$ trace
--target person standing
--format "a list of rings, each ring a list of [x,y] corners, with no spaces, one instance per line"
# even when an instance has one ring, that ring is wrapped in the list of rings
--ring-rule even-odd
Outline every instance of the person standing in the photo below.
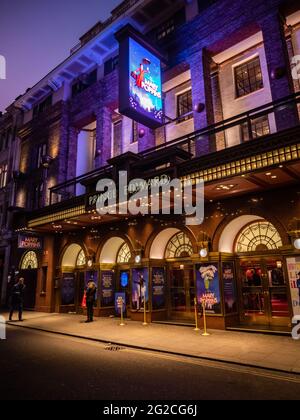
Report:
[[[89,281],[86,291],[86,300],[87,314],[87,318],[86,323],[94,322],[93,321],[94,309],[94,305],[96,301],[96,294],[97,290],[96,285],[93,281]]]
[[[19,321],[23,321],[22,317],[23,313],[24,292],[25,292],[26,287],[24,283],[24,278],[21,277],[15,285],[13,286],[11,296],[11,307],[9,317],[9,321],[12,321],[13,314],[16,309],[18,311]]]
[[[298,289],[299,295],[299,301],[300,299],[300,272],[298,272],[296,281],[296,285]]]

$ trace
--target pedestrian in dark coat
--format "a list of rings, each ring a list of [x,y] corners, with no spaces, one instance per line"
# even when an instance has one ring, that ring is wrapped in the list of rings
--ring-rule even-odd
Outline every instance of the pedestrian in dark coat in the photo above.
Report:
[[[94,309],[94,305],[96,301],[96,297],[97,289],[95,283],[92,281],[91,280],[88,284],[86,291],[86,300],[87,314],[87,318],[86,323],[94,322],[93,321]]]
[[[15,285],[13,286],[11,294],[11,307],[9,317],[9,321],[12,321],[13,314],[16,309],[18,311],[19,321],[23,321],[22,317],[23,311],[24,294],[26,287],[24,283],[24,278],[21,277]]]

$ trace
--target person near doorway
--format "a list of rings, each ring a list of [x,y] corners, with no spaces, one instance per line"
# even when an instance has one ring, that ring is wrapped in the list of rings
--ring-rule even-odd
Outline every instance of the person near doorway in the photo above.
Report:
[[[11,294],[11,307],[9,317],[9,321],[12,321],[14,311],[16,310],[18,311],[19,321],[23,321],[22,317],[23,315],[23,310],[24,294],[26,286],[25,286],[23,277],[22,276],[14,286],[13,286]]]
[[[94,305],[96,301],[96,296],[97,290],[96,285],[93,281],[89,281],[86,291],[86,300],[87,314],[87,318],[86,323],[94,322],[93,321],[94,309]]]

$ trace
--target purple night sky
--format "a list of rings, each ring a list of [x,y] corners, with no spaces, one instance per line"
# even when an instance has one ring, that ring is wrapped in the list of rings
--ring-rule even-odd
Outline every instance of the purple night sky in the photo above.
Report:
[[[111,12],[122,0],[0,0],[0,55],[5,57],[7,64],[7,80],[0,80],[0,111],[4,111],[6,107],[12,103],[16,97],[25,92],[27,88],[32,86],[69,55],[69,50],[78,43],[79,37],[100,20],[105,20]]]

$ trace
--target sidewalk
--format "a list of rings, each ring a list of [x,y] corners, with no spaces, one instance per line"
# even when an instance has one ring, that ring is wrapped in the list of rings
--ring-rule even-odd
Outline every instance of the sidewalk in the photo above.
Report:
[[[126,320],[126,326],[120,327],[118,318],[96,318],[95,322],[90,324],[84,324],[85,317],[80,315],[58,314],[51,314],[32,312],[24,312],[24,322],[20,323],[16,322],[11,323],[21,327],[30,328],[88,339],[98,340],[102,342],[116,344],[122,346],[139,348],[147,350],[156,351],[229,362],[261,368],[265,368],[300,374],[300,342],[288,337],[213,330],[209,331],[212,336],[202,337],[201,332],[196,332],[190,327],[151,324],[144,326],[137,322]],[[7,312],[3,314],[7,318]]]

